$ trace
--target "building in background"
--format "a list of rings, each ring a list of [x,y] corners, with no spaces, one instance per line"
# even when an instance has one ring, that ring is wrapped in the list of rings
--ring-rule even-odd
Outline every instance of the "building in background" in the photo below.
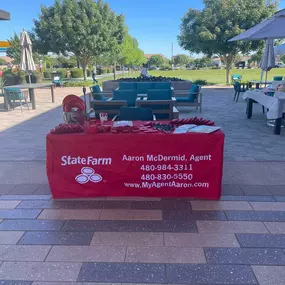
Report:
[[[149,60],[151,56],[158,56],[156,55],[163,57],[161,58],[166,59],[166,57],[162,54],[147,54],[143,55],[148,59],[146,60]]]

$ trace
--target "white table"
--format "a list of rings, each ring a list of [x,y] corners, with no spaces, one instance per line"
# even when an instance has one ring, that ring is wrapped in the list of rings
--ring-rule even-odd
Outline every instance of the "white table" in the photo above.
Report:
[[[247,117],[250,118],[252,117],[252,108],[254,101],[262,105],[269,110],[266,114],[267,118],[267,119],[274,120],[275,120],[275,124],[274,131],[275,134],[280,134],[281,130],[281,125],[282,121],[283,113],[285,113],[285,93],[277,91],[274,95],[273,97],[265,95],[263,90],[259,89],[259,90],[248,91],[247,90],[243,96],[243,99],[247,100]]]

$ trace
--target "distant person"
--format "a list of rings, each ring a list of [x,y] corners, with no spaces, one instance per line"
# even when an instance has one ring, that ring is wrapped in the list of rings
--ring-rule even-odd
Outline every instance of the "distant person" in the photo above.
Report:
[[[148,74],[146,64],[143,64],[142,67],[141,72],[141,76],[144,77],[148,77]]]
[[[98,83],[98,82],[95,77],[96,77],[96,74],[94,68],[92,71],[92,75],[93,83]]]

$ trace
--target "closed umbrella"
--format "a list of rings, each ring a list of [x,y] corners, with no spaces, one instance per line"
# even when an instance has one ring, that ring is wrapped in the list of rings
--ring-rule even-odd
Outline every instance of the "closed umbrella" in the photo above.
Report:
[[[20,41],[21,49],[21,56],[20,69],[28,73],[29,77],[29,83],[31,83],[31,72],[35,71],[37,69],[36,68],[32,55],[32,43],[28,34],[25,30],[23,30]]]
[[[260,63],[261,73],[261,78],[260,80],[262,81],[264,71],[266,74],[265,82],[267,82],[267,75],[270,70],[275,67],[275,55],[274,50],[273,39],[267,39],[266,42],[266,44],[263,56]]]

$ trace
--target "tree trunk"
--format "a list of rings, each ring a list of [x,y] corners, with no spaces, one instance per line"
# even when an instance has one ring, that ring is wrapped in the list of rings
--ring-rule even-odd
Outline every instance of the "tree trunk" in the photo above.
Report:
[[[236,53],[232,53],[234,54],[229,54],[225,56],[224,55],[224,60],[226,67],[226,83],[229,84],[230,82],[230,71],[233,64],[237,55]]]
[[[80,62],[78,58],[76,59],[77,63],[77,68],[80,68]]]
[[[116,80],[116,63],[115,61],[113,68],[113,79]]]
[[[82,66],[83,74],[84,81],[86,81],[87,78],[86,73],[86,66],[87,66],[85,62],[82,62]]]
[[[230,82],[230,68],[227,67],[226,70],[226,83],[229,84]]]

